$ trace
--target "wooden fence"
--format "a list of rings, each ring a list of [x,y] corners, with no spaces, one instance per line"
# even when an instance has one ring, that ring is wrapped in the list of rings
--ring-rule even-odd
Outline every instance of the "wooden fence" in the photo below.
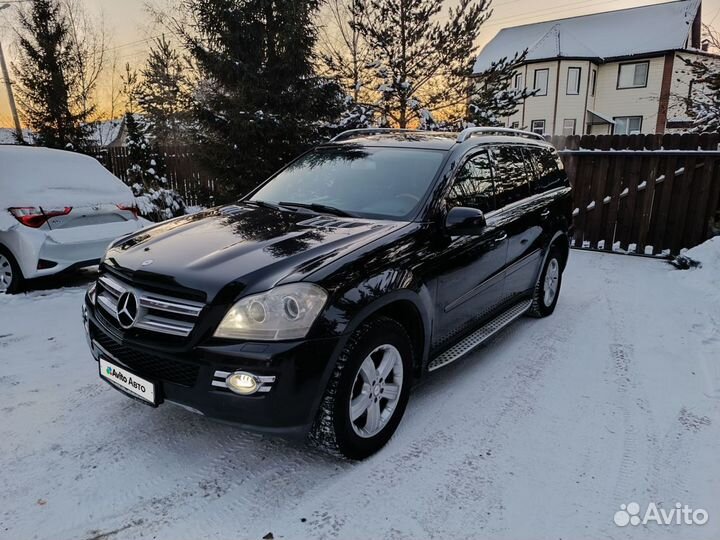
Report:
[[[187,146],[170,146],[161,148],[160,155],[165,167],[165,175],[168,180],[168,188],[172,188],[182,195],[186,205],[191,206],[199,205],[212,207],[216,188],[215,178],[202,167],[197,155],[201,150],[195,147]],[[99,149],[95,152],[99,158],[110,171],[127,183],[128,177],[127,172],[131,165],[126,147],[110,147]]]
[[[658,255],[665,253],[677,254],[682,248],[693,247],[708,238],[712,222],[720,209],[720,134],[680,135],[586,136],[554,137],[550,140],[558,149],[574,188],[575,227],[574,246],[580,247]],[[183,195],[187,205],[213,205],[216,186],[214,178],[202,169],[197,158],[200,149],[188,147],[168,147],[161,150],[170,186]],[[126,180],[129,163],[126,148],[110,148],[103,151],[106,165],[113,173]]]
[[[574,187],[574,246],[580,247],[658,255],[667,253],[676,254],[683,248],[693,247],[708,238],[712,224],[720,208],[720,167],[719,134],[672,134],[674,135],[590,136],[551,139],[559,151]]]

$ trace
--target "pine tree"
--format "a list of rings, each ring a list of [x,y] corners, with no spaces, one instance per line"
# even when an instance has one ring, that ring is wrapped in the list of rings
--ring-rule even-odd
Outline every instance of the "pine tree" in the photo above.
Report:
[[[196,93],[195,115],[198,125],[197,136],[208,164],[223,180],[229,198],[248,191],[305,149],[319,141],[327,122],[336,121],[342,107],[342,95],[338,87],[315,74],[313,51],[316,40],[316,32],[312,20],[318,9],[318,0],[184,0],[184,6],[193,22],[183,29],[186,44],[200,72],[201,82]]]
[[[495,127],[504,125],[504,120],[516,113],[518,108],[527,98],[536,94],[538,90],[531,90],[525,87],[517,88],[513,86],[516,73],[519,67],[525,60],[527,52],[515,54],[512,58],[506,57],[492,63],[488,69],[474,78],[474,88],[469,101],[467,122],[474,125]]]
[[[681,58],[690,71],[692,83],[691,87],[693,90],[684,98],[687,110],[693,121],[693,131],[698,133],[715,132],[720,131],[720,68],[713,62],[709,62],[704,59],[695,59]]]
[[[143,216],[153,221],[162,221],[185,213],[185,206],[181,197],[177,192],[167,187],[167,179],[164,174],[164,164],[155,146],[148,135],[148,129],[144,122],[131,113],[126,113],[125,118],[125,125],[127,136],[127,146],[128,158],[131,164],[130,168],[126,171],[127,181],[133,191],[140,211]]]
[[[137,93],[137,101],[152,136],[159,145],[176,144],[186,142],[188,138],[190,102],[189,83],[186,73],[187,69],[178,53],[168,42],[164,35],[153,42],[146,65],[142,70],[142,80]]]
[[[76,44],[72,37],[67,16],[59,0],[32,0],[30,7],[19,11],[18,29],[19,47],[19,57],[13,68],[17,82],[17,96],[25,124],[34,131],[37,145],[58,148],[83,149],[86,145],[88,115],[92,113],[93,108],[85,103]]]
[[[431,117],[454,110],[462,116],[470,90],[471,62],[477,54],[476,42],[482,25],[490,15],[489,0],[459,0],[456,6],[443,11],[445,1],[429,0],[358,0],[358,9],[365,13],[365,17],[354,24],[363,37],[375,52],[377,107],[385,125],[396,125],[403,128],[414,125],[431,123]]]

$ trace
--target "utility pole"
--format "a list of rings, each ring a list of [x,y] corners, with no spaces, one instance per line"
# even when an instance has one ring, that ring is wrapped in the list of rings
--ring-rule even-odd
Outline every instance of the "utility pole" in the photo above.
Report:
[[[9,105],[13,119],[17,136],[19,141],[24,141],[22,130],[13,94],[12,85],[9,75],[1,43],[0,44],[0,68],[2,71],[2,75],[5,83],[8,96]]]
[[[12,85],[6,63],[1,42],[0,44],[0,68],[5,83],[8,96],[8,100],[15,127],[17,137],[19,142],[24,142],[22,130],[13,94]],[[10,7],[10,4],[6,3],[0,6],[0,10]]]

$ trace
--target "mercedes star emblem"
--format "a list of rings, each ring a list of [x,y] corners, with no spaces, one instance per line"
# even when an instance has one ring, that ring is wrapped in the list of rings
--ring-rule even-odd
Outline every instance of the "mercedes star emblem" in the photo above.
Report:
[[[130,329],[135,324],[138,313],[138,302],[133,292],[126,292],[120,296],[117,306],[117,316],[120,326],[125,329]]]

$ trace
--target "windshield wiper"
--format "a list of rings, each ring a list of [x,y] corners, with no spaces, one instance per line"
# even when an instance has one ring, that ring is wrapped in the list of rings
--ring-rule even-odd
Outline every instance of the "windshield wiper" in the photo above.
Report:
[[[275,204],[260,200],[251,200],[253,199],[246,201],[245,202],[254,204],[261,207],[271,209],[278,210],[282,211],[283,210],[280,205]]]
[[[342,217],[356,217],[352,213],[330,206],[314,203],[279,202],[278,205],[286,207],[293,207],[309,209],[319,213],[324,213]]]

